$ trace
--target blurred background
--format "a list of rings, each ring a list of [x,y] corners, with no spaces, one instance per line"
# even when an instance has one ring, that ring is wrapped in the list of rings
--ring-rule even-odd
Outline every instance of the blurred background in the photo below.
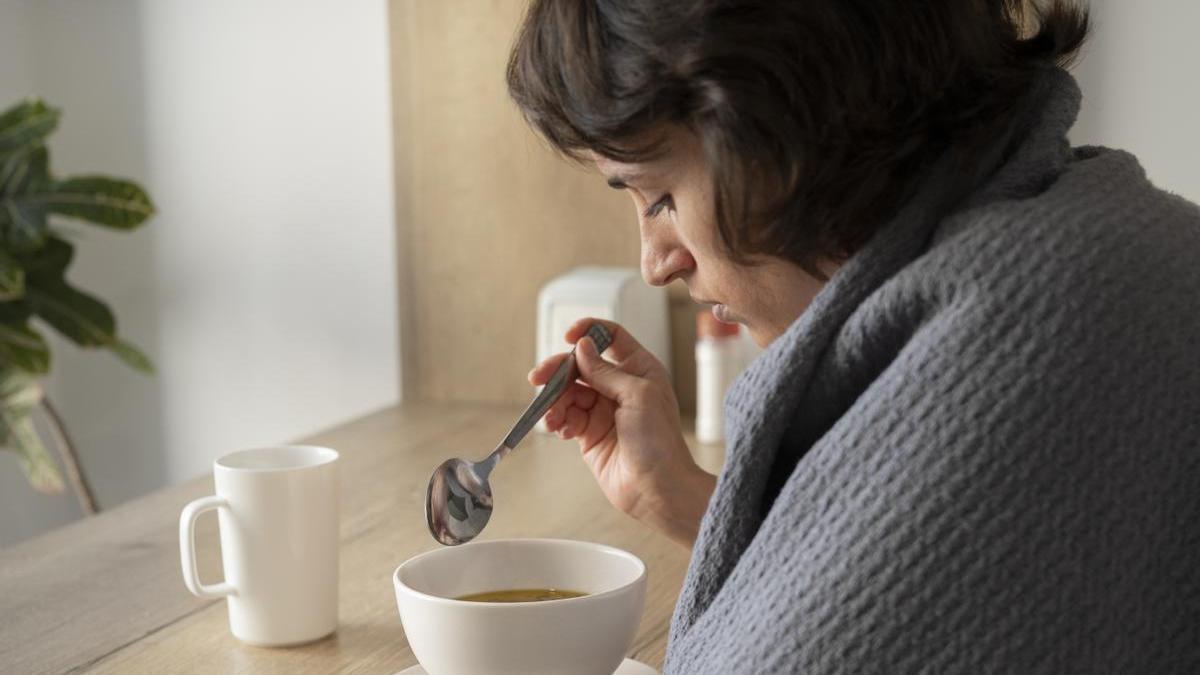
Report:
[[[532,136],[506,98],[502,69],[524,0],[0,0],[0,109],[35,95],[64,113],[48,143],[55,174],[102,173],[135,179],[152,196],[158,212],[142,229],[124,233],[62,222],[78,250],[68,275],[72,282],[110,302],[123,337],[142,348],[158,368],[152,377],[128,369],[112,356],[50,337],[54,360],[44,388],[63,418],[100,508],[109,510],[138,495],[206,474],[214,458],[234,449],[294,440],[401,401],[468,401],[486,405],[520,405],[531,395],[523,377],[534,361],[538,292],[548,281],[579,265],[638,266],[637,224],[629,201],[586,170],[563,163]],[[1181,0],[1093,0],[1094,33],[1076,70],[1086,101],[1072,142],[1126,148],[1138,156],[1156,185],[1200,201],[1200,172],[1192,166],[1200,144],[1194,71],[1200,60],[1191,32],[1200,22],[1200,4]],[[51,496],[30,489],[13,452],[0,451],[0,547],[82,516],[71,492]],[[670,362],[685,413],[695,409],[694,308],[681,286],[667,293]]]

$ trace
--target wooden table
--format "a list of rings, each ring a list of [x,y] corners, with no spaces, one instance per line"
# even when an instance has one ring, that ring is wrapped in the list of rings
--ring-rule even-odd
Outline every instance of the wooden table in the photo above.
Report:
[[[105,673],[229,672],[246,673],[394,673],[415,664],[396,611],[391,575],[398,563],[436,545],[427,533],[423,513],[424,490],[431,470],[447,456],[480,457],[494,445],[520,411],[508,408],[421,404],[388,409],[303,441],[335,448],[342,453],[342,501],[339,629],[334,636],[310,645],[285,649],[256,648],[240,644],[229,632],[225,602],[197,599],[185,590],[181,579],[177,527],[179,512],[188,501],[213,492],[211,476],[171,487],[0,552],[0,673],[100,672]],[[492,478],[498,506],[483,538],[556,537],[602,542],[629,550],[645,560],[649,571],[646,607],[630,656],[661,669],[669,620],[688,561],[688,552],[609,506],[578,456],[577,445],[534,433]],[[202,579],[209,583],[221,578],[215,516],[205,515],[196,533]],[[722,459],[721,449],[690,442],[701,465],[715,473]],[[547,503],[561,507],[545,513]]]

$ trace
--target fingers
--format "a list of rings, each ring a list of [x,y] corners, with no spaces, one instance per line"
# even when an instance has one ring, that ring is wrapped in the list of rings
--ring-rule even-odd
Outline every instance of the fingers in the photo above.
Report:
[[[599,323],[608,328],[612,337],[612,342],[605,355],[617,364],[620,369],[637,376],[665,378],[665,369],[652,354],[641,346],[631,334],[615,322],[590,318],[585,318],[574,323],[567,331],[566,338],[569,343],[577,343],[585,334],[588,327],[594,323]],[[538,364],[528,373],[527,378],[532,385],[539,386],[545,384],[567,355],[562,353],[550,357]]]
[[[584,429],[575,435],[579,437],[584,451],[588,450],[606,436],[613,426],[614,418],[611,401],[597,399],[596,404],[589,412]]]
[[[585,409],[574,405],[559,411],[553,411],[547,414],[547,427],[553,433],[564,439],[577,439],[584,453],[603,440],[607,434],[611,433],[614,421],[614,403],[610,400],[592,394],[592,407]]]
[[[578,381],[570,384],[565,392],[544,416],[546,428],[552,432],[574,436],[587,430],[589,419],[586,413],[596,405],[602,396],[618,404],[622,401],[637,400],[638,393],[644,390],[645,378],[666,377],[662,365],[617,323],[587,318],[574,323],[566,334],[567,340],[576,343],[575,356],[579,372]],[[589,339],[582,339],[588,327],[597,321],[607,328],[614,339],[607,353],[618,360],[617,364],[610,362],[597,353],[594,343]],[[534,386],[546,384],[568,355],[564,353],[551,356],[534,367],[526,377]],[[574,408],[579,410],[575,413],[570,412]]]
[[[594,323],[599,323],[608,329],[612,338],[612,343],[605,353],[607,359],[614,362],[624,371],[642,377],[650,377],[663,379],[667,377],[665,368],[652,353],[647,350],[620,324],[610,321],[592,318],[584,318],[572,324],[565,336],[568,342],[575,343],[585,335],[588,328]]]
[[[645,351],[643,346],[626,330],[619,324],[606,320],[591,318],[583,318],[572,324],[565,336],[568,343],[575,343],[586,334],[588,327],[597,322],[608,329],[613,341],[606,352],[610,358],[619,361],[623,361],[639,352]]]
[[[596,400],[593,392],[590,403],[593,405],[584,406],[588,401],[582,397],[576,396],[573,401],[565,402],[561,399],[544,417],[547,429],[565,439],[571,438],[583,432],[589,425],[589,413]]]
[[[641,387],[642,379],[622,370],[617,366],[603,359],[596,349],[590,338],[583,338],[577,343],[576,356],[580,372],[580,379],[601,395],[619,402],[627,400]]]
[[[544,415],[543,420],[547,430],[551,433],[559,433],[565,420],[565,409],[557,409],[553,408]]]
[[[535,386],[540,386],[546,383],[568,353],[561,353],[549,357],[537,365],[528,373],[527,378],[530,383]]]
[[[596,403],[598,396],[595,390],[585,385],[575,384],[578,388],[576,393],[574,406],[586,410],[590,410]]]
[[[583,384],[576,382],[569,385],[564,393],[547,412],[544,417],[547,429],[552,432],[557,432],[566,419],[566,411],[570,408],[577,408],[583,411],[591,410],[597,402],[597,395],[595,391]]]
[[[566,410],[565,420],[562,428],[561,435],[564,439],[569,439],[578,435],[584,431],[587,426],[589,416],[582,409],[575,407],[571,407]]]

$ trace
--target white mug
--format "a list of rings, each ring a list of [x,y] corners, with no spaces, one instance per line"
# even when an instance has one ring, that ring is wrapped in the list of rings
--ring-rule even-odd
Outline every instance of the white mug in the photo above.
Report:
[[[309,642],[331,634],[337,627],[339,516],[337,451],[316,446],[283,446],[240,451],[226,455],[214,461],[215,495],[198,499],[185,506],[180,517],[180,549],[184,582],[191,592],[202,598],[227,598],[231,630],[236,638],[253,645],[282,646]],[[199,582],[194,546],[195,521],[202,512],[217,509],[225,582],[209,585]]]

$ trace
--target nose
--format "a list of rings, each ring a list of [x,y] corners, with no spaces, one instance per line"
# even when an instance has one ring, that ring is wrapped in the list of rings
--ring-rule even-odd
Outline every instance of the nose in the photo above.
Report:
[[[676,278],[687,274],[695,268],[696,263],[690,252],[680,244],[670,241],[655,241],[654,238],[643,236],[641,251],[641,270],[644,280],[649,284],[655,286],[664,286]]]

